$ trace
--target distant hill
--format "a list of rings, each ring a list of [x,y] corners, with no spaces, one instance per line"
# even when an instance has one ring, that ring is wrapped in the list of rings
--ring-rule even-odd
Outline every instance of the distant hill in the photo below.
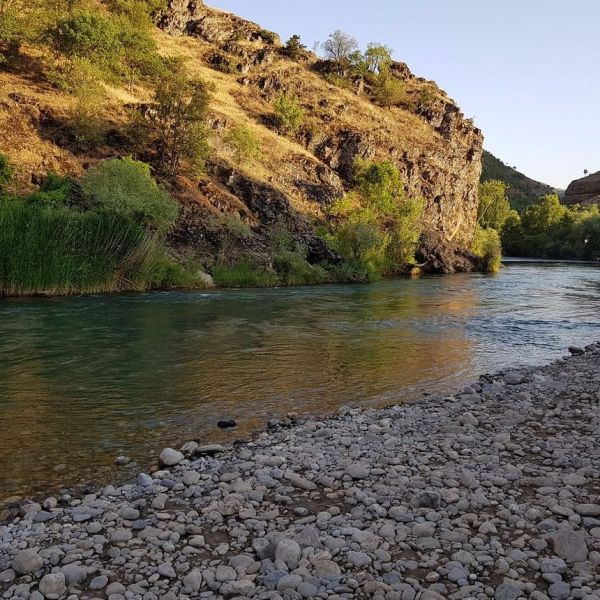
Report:
[[[508,194],[512,207],[520,211],[534,202],[541,196],[556,193],[562,196],[563,190],[558,190],[546,184],[534,180],[521,173],[515,169],[507,165],[489,152],[484,150],[482,161],[483,168],[481,178],[482,182],[492,179],[496,179],[505,182],[508,186]]]

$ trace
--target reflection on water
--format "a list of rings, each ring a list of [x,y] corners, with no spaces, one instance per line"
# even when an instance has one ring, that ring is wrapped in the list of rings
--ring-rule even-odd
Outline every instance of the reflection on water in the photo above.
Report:
[[[495,371],[509,365],[539,363],[561,355],[568,344],[588,343],[599,338],[600,270],[591,267],[512,265],[497,277],[470,275],[386,282],[375,285],[200,293],[169,293],[42,300],[13,300],[0,302],[0,499],[16,494],[34,493],[100,479],[111,470],[114,457],[124,453],[145,465],[149,465],[162,445],[191,439],[224,440],[259,427],[267,418],[293,411],[305,413],[329,413],[342,404],[383,405],[417,396],[422,390],[435,391],[454,387],[484,371]],[[241,426],[235,434],[216,431],[215,424],[222,417],[235,418]]]

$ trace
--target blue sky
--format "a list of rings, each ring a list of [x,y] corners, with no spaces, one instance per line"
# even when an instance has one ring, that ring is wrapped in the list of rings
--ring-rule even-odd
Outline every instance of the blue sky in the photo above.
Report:
[[[336,28],[351,34],[364,46],[369,42],[380,42],[394,49],[396,59],[407,63],[415,74],[434,80],[456,100],[468,117],[473,117],[486,136],[485,147],[503,160],[533,178],[564,189],[572,179],[582,177],[584,169],[600,171],[600,0],[397,0],[209,0],[208,4],[241,15],[279,33],[284,40],[296,32],[310,48],[316,40],[322,41]]]

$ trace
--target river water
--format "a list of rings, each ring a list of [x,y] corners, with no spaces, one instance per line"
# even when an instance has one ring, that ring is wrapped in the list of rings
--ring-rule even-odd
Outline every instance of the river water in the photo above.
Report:
[[[462,275],[382,282],[374,285],[206,292],[163,292],[131,295],[0,301],[0,501],[105,480],[115,474],[114,457],[125,454],[148,469],[163,446],[195,439],[220,442],[246,435],[270,418],[292,412],[326,415],[342,405],[381,406],[416,398],[424,392],[449,391],[482,374],[512,366],[540,364],[564,355],[569,345],[583,345],[600,339],[600,268],[583,265],[512,263],[498,275]],[[234,418],[240,425],[235,431],[221,432],[215,425],[222,418]]]

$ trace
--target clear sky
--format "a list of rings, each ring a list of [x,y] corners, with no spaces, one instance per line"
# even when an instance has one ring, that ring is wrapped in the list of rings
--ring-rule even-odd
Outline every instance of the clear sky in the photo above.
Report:
[[[396,59],[407,63],[415,74],[434,80],[456,100],[467,117],[473,117],[486,136],[485,147],[499,158],[533,178],[563,189],[573,179],[582,177],[584,168],[594,172],[600,170],[600,0],[208,0],[208,4],[243,16],[279,33],[284,40],[297,32],[310,49],[315,41],[323,41],[333,30],[341,29],[352,35],[364,46],[369,42],[380,42],[394,49]]]

